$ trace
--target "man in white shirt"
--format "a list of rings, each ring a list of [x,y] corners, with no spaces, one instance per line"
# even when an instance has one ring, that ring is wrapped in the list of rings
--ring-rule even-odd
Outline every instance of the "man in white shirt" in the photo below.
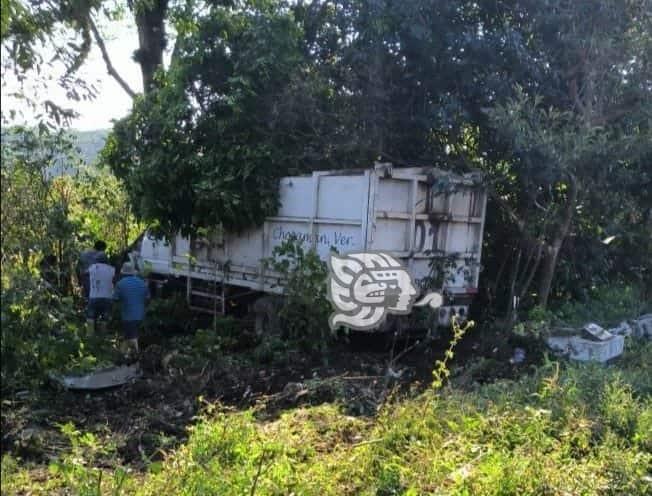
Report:
[[[103,328],[110,315],[113,301],[113,282],[115,274],[115,270],[113,266],[109,265],[108,260],[105,254],[101,253],[97,258],[94,264],[90,265],[89,270],[89,301],[87,309],[87,327],[90,335],[95,331],[95,322],[100,322]]]
[[[78,271],[78,279],[81,285],[83,297],[88,301],[90,288],[89,271],[90,266],[97,261],[97,257],[102,256],[106,256],[105,252],[106,248],[106,242],[99,240],[95,242],[93,249],[87,250],[81,253],[77,269]]]

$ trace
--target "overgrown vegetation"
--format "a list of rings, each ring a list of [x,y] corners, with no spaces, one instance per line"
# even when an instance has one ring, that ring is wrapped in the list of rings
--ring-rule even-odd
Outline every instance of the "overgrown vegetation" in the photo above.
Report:
[[[132,215],[119,181],[106,171],[83,168],[75,149],[65,133],[55,133],[43,128],[14,130],[13,138],[2,145],[2,262],[2,390],[36,385],[43,382],[51,370],[86,370],[106,362],[111,354],[93,349],[95,343],[84,340],[83,323],[83,306],[78,296],[75,269],[80,251],[89,247],[94,239],[102,239],[107,242],[109,254],[118,255],[142,228]],[[54,175],[61,163],[70,165],[75,175]]]
[[[648,468],[652,460],[652,422],[650,344],[636,343],[616,366],[574,365],[547,362],[532,375],[513,381],[501,381],[464,392],[449,388],[438,392],[431,390],[413,399],[389,401],[375,418],[356,418],[342,414],[337,404],[290,410],[274,421],[256,421],[255,410],[234,412],[215,404],[208,405],[191,430],[188,442],[162,460],[151,463],[148,473],[136,474],[119,467],[114,471],[92,466],[96,441],[67,427],[74,454],[52,464],[46,486],[35,480],[29,466],[19,466],[11,456],[3,456],[3,484],[7,491],[28,489],[39,495],[67,488],[87,494],[101,494],[120,488],[123,494],[334,494],[562,494],[646,494],[650,488]]]
[[[649,0],[528,0],[516,2],[355,0],[190,2],[136,0],[127,2],[2,0],[2,76],[15,75],[22,84],[13,96],[21,107],[43,110],[36,125],[3,130],[1,173],[2,494],[293,494],[458,495],[585,494],[628,495],[652,493],[652,344],[627,337],[626,353],[606,366],[553,361],[539,338],[552,327],[580,326],[591,320],[607,327],[652,311],[652,97],[652,7]],[[243,232],[277,211],[279,176],[321,169],[369,167],[375,160],[461,172],[481,170],[488,193],[477,333],[454,324],[450,341],[393,342],[391,352],[355,353],[336,341],[327,328],[326,267],[318,255],[292,239],[277,248],[266,266],[284,282],[284,302],[269,308],[278,332],[256,334],[248,321],[231,317],[204,319],[190,313],[182,295],[161,299],[149,306],[142,335],[144,379],[114,391],[83,395],[52,389],[46,380],[51,371],[81,372],[113,362],[113,332],[91,338],[83,330],[83,308],[74,274],[78,253],[102,237],[115,264],[146,224],[166,235]],[[94,45],[102,54],[109,73],[133,100],[133,110],[113,127],[100,161],[111,168],[83,167],[70,135],[57,127],[75,113],[54,102],[40,84],[55,80],[73,101],[95,97],[96,89],[78,72]],[[127,16],[139,34],[134,57],[142,72],[143,94],[138,96],[113,66],[101,32]],[[440,288],[448,259],[439,258],[425,284]],[[4,110],[2,126],[13,123],[23,108]],[[436,317],[428,307],[416,315],[426,328]],[[229,260],[216,260],[216,267],[228,268]],[[422,362],[408,362],[416,349]]]
[[[321,259],[314,249],[304,247],[303,243],[295,238],[290,238],[274,248],[272,259],[265,261],[266,266],[279,275],[284,288],[283,299],[278,312],[279,319],[278,324],[283,336],[297,342],[307,349],[319,351],[325,348],[332,336],[328,324],[328,316],[331,310],[330,305],[326,297],[327,290],[326,281],[328,270],[326,263]]]
[[[2,273],[2,321],[1,332],[2,386],[3,390],[18,386],[26,386],[32,381],[41,382],[49,370],[78,357],[83,350],[79,334],[80,318],[74,314],[74,307],[71,298],[63,299],[53,293],[28,270],[15,269],[11,271],[7,267]]]
[[[54,132],[45,127],[35,129],[15,128],[12,133],[13,139],[2,145],[2,265],[20,263],[23,267],[38,266],[49,282],[65,295],[72,294],[75,265],[80,251],[89,247],[97,238],[106,241],[108,255],[118,254],[128,246],[143,229],[143,225],[134,218],[121,183],[106,170],[83,166],[73,143],[64,131]],[[56,175],[62,163],[70,174]]]
[[[615,285],[617,286],[593,288],[582,300],[571,300],[558,305],[551,309],[543,309],[537,306],[533,307],[523,319],[514,326],[513,331],[529,339],[536,339],[541,337],[553,328],[579,328],[590,322],[596,323],[604,328],[615,327],[622,323],[644,314],[652,312],[652,302],[643,297],[643,291],[636,287]]]
[[[277,209],[276,180],[285,174],[322,169],[368,167],[376,158],[400,165],[413,164],[436,165],[445,170],[483,170],[491,193],[486,279],[497,312],[512,308],[515,297],[527,306],[576,295],[596,284],[618,279],[625,283],[648,284],[651,257],[649,175],[651,135],[649,93],[651,40],[648,0],[568,3],[560,1],[487,4],[417,0],[398,6],[389,2],[346,1],[287,4],[283,2],[241,2],[235,6],[213,5],[200,13],[176,12],[178,35],[170,67],[160,72],[158,86],[136,101],[133,113],[117,125],[105,151],[105,159],[125,182],[138,213],[164,230],[189,232],[221,222],[230,231],[254,226]]]

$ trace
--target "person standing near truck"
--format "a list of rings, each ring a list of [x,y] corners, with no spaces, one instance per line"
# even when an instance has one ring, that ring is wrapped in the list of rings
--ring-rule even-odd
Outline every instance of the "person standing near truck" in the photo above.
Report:
[[[109,264],[107,256],[101,251],[97,256],[95,262],[88,268],[89,282],[89,299],[87,309],[87,327],[89,334],[93,334],[97,322],[101,323],[103,328],[112,310],[113,282],[115,271],[114,267]]]
[[[105,255],[105,251],[107,246],[105,242],[101,240],[95,242],[93,249],[86,250],[81,253],[78,266],[78,278],[82,288],[82,292],[84,299],[88,300],[90,288],[89,269],[96,261],[97,257],[101,254]]]
[[[137,356],[139,349],[138,341],[139,331],[145,316],[145,306],[150,297],[150,294],[146,283],[137,273],[131,262],[125,262],[122,266],[121,273],[122,277],[115,286],[113,298],[120,303],[121,309],[121,317],[124,334],[125,351],[128,356],[133,357]]]

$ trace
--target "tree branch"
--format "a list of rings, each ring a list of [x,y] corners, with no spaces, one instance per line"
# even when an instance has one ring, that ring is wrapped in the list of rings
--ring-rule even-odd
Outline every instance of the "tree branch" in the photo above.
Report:
[[[576,176],[568,171],[565,171],[569,181],[569,191],[566,206],[558,233],[556,238],[562,238],[560,244],[559,249],[561,244],[567,235],[572,221],[578,194],[578,186]]]
[[[515,224],[520,232],[523,234],[525,234],[526,223],[504,199],[492,188],[488,186],[487,190],[490,197],[494,199],[498,204],[507,214]]]
[[[91,16],[89,16],[88,21],[95,40],[102,54],[107,70],[108,74],[112,76],[132,99],[135,98],[136,94],[122,77],[118,73],[112,64],[104,42]]]
[[[523,299],[524,298],[533,280],[541,261],[544,246],[544,242],[540,241],[538,245],[536,254],[535,259],[530,268],[530,271],[524,282],[521,283],[519,299]]]

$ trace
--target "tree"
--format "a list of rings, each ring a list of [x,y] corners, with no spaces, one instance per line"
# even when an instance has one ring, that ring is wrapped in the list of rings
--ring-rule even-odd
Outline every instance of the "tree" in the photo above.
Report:
[[[64,131],[53,133],[45,125],[35,129],[12,129],[3,135],[1,170],[2,176],[1,262],[3,267],[19,266],[30,269],[45,260],[56,275],[56,285],[65,295],[71,291],[73,268],[77,261],[80,250],[93,240],[102,239],[106,241],[110,253],[119,253],[128,246],[129,241],[142,231],[142,227],[134,219],[123,188],[119,181],[107,171],[87,170],[82,167],[73,143]],[[61,174],[61,169],[75,174]]]
[[[280,98],[293,73],[300,68],[301,56],[299,31],[286,11],[271,4],[237,11],[224,7],[215,7],[206,15],[195,20],[191,31],[180,34],[171,68],[163,77],[160,88],[138,100],[131,115],[117,124],[103,154],[118,176],[126,179],[129,193],[138,214],[149,222],[157,222],[166,232],[181,229],[185,232],[221,224],[230,229],[241,229],[260,222],[275,210],[277,193],[273,179],[281,172],[279,161],[280,145],[290,138],[274,130],[274,112],[282,102]]]
[[[399,164],[444,162],[446,146],[457,139],[467,121],[486,117],[479,110],[496,96],[494,72],[509,65],[513,49],[492,50],[505,36],[502,23],[493,8],[483,9],[473,2],[445,3],[427,0],[404,3],[358,0],[288,5],[276,2],[244,2],[231,6],[212,5],[205,13],[187,12],[177,20],[177,39],[170,70],[161,75],[161,86],[138,101],[131,116],[117,125],[104,155],[118,176],[124,178],[140,215],[170,231],[181,229],[187,232],[219,223],[230,229],[245,229],[273,213],[276,207],[276,179],[285,174],[321,169],[368,166],[375,159],[387,159]]]
[[[607,199],[617,198],[619,192],[646,181],[645,174],[652,144],[652,15],[650,0],[598,2],[594,1],[570,2],[552,0],[527,4],[528,16],[518,28],[529,34],[526,48],[541,67],[537,85],[517,86],[513,97],[489,110],[494,130],[509,144],[511,158],[491,171],[505,193],[503,205],[528,242],[529,258],[521,294],[526,291],[535,272],[539,273],[538,304],[547,305],[563,244],[582,223],[591,225],[596,236],[605,224],[604,214],[614,208]]]
[[[94,42],[100,50],[109,75],[114,78],[130,97],[135,97],[136,93],[114,67],[101,32],[100,23],[111,22],[122,18],[126,5],[98,0],[66,0],[55,2],[43,2],[36,0],[2,0],[2,25],[1,36],[3,55],[3,76],[10,70],[22,81],[28,78],[45,88],[53,82],[66,89],[68,97],[73,100],[90,99],[96,97],[96,90],[91,84],[76,76],[78,69],[84,64]],[[133,18],[138,31],[138,46],[134,48],[134,59],[141,65],[144,93],[151,91],[155,85],[155,73],[163,64],[163,54],[167,44],[166,22],[170,15],[169,0],[127,0],[126,9]],[[62,107],[47,98],[43,103],[46,113],[58,123],[69,123],[75,114],[74,110]],[[30,105],[35,106],[34,96],[22,92],[17,95]],[[57,66],[61,68],[59,76],[52,76],[52,70]]]

